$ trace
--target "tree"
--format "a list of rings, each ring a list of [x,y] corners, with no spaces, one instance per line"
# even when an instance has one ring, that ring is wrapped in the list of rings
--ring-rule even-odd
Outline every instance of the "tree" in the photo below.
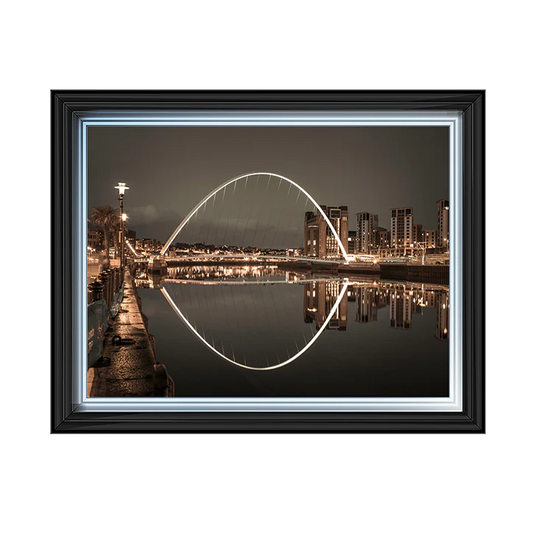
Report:
[[[119,218],[115,209],[111,206],[97,206],[92,208],[93,212],[90,221],[102,230],[104,239],[104,247],[106,255],[106,266],[109,266],[110,262],[109,252],[111,240],[115,238],[116,228],[119,223]]]

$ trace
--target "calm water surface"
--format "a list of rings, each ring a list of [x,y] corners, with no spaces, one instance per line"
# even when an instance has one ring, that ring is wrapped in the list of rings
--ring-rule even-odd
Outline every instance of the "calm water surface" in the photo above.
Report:
[[[448,396],[449,320],[449,287],[407,282],[384,282],[370,277],[346,278],[325,274],[320,276],[286,271],[273,267],[229,266],[191,266],[170,268],[166,279],[149,278],[143,271],[136,276],[143,313],[149,318],[149,330],[156,338],[157,359],[166,366],[175,383],[175,395],[182,397],[400,397]]]

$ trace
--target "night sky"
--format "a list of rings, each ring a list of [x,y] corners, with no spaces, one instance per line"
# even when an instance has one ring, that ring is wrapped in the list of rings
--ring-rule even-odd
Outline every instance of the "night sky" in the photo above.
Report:
[[[283,175],[296,182],[310,193],[318,203],[330,206],[348,205],[351,229],[355,229],[355,213],[362,211],[378,214],[380,225],[390,230],[390,207],[413,207],[415,221],[427,229],[436,229],[436,201],[443,198],[449,199],[448,185],[449,159],[448,128],[442,127],[90,127],[88,139],[88,210],[97,205],[119,205],[114,185],[123,180],[130,188],[125,195],[125,211],[129,216],[129,228],[136,230],[138,238],[156,238],[164,242],[181,221],[201,199],[222,183],[240,174],[262,171]],[[252,209],[258,218],[257,222],[266,228],[270,198],[262,197],[260,187],[254,198],[251,185],[248,200],[261,210]],[[303,205],[300,200],[297,221],[287,225],[297,243],[303,238]],[[224,216],[207,209],[203,218]]]

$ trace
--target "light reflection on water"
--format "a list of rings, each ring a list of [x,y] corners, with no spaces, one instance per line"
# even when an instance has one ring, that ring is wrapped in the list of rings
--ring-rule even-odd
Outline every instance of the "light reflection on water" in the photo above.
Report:
[[[158,360],[166,365],[175,382],[176,396],[447,396],[448,387],[449,287],[406,282],[383,282],[373,278],[345,278],[325,273],[319,276],[295,272],[285,272],[274,266],[220,265],[169,268],[167,277],[157,278],[139,271],[137,282],[151,333],[156,336]],[[143,286],[163,290],[142,290]]]

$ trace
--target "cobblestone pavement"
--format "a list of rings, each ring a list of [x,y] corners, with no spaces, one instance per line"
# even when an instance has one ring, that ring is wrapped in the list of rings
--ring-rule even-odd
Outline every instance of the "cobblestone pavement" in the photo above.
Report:
[[[124,298],[120,311],[114,319],[110,321],[110,327],[106,334],[104,344],[104,357],[110,358],[110,365],[101,367],[91,367],[88,372],[88,384],[87,388],[89,397],[148,397],[157,395],[154,384],[154,366],[156,359],[142,317],[135,292],[132,285],[133,281],[131,274],[127,272],[125,278]],[[123,339],[132,339],[135,343],[124,345],[116,345],[112,342],[114,335],[118,335]]]

